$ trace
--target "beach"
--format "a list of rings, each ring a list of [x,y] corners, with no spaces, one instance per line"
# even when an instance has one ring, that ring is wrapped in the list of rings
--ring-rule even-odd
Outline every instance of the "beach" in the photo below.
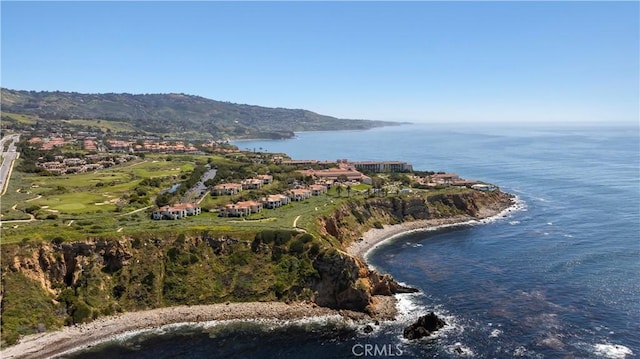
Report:
[[[501,207],[489,208],[483,208],[476,217],[468,215],[461,215],[449,217],[413,221],[390,225],[384,225],[383,228],[374,228],[369,230],[362,235],[361,239],[355,241],[347,247],[347,252],[351,255],[357,257],[366,262],[366,254],[379,245],[398,236],[417,231],[427,231],[454,226],[461,225],[467,223],[475,223],[484,220],[501,217],[512,211],[516,210],[521,205],[517,199],[513,199],[511,205],[506,208]]]
[[[137,312],[129,312],[113,316],[98,319],[89,323],[66,327],[54,332],[30,335],[23,338],[15,345],[1,351],[0,355],[3,359],[16,358],[45,358],[56,357],[72,351],[83,349],[126,333],[157,328],[167,325],[181,323],[192,323],[214,321],[264,319],[265,320],[292,320],[313,317],[336,316],[346,313],[326,308],[320,307],[314,304],[297,302],[289,304],[282,302],[247,302],[191,306],[180,306],[155,309]]]
[[[350,244],[347,248],[347,252],[351,255],[364,260],[367,253],[374,248],[382,243],[400,235],[403,235],[415,231],[421,231],[432,230],[447,225],[456,225],[475,220],[476,218],[461,215],[453,217],[433,219],[414,221],[391,225],[385,225],[382,229],[375,228],[370,230],[363,234],[362,238]]]

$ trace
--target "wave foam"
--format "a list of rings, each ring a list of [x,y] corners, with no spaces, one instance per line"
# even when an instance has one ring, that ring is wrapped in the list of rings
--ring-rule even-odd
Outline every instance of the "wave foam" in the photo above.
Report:
[[[446,348],[446,351],[450,354],[467,357],[475,357],[475,353],[468,347],[465,346],[459,342],[456,342],[456,343]]]
[[[608,358],[617,359],[624,359],[629,355],[633,355],[633,351],[627,347],[622,345],[616,344],[595,344],[594,347],[594,353],[597,355]]]

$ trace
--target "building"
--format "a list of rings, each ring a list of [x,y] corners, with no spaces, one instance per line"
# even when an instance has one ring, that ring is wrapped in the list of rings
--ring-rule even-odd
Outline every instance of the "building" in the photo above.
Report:
[[[244,201],[233,204],[227,204],[223,208],[219,210],[219,216],[224,217],[242,217],[247,216],[253,213],[260,213],[263,209],[263,204],[259,202],[253,201]]]
[[[272,183],[273,179],[273,177],[272,175],[268,175],[264,174],[266,175],[260,175],[256,176],[257,179],[262,180],[263,184],[268,184]]]
[[[257,189],[261,189],[264,182],[262,179],[253,178],[251,179],[246,179],[241,182],[242,188],[242,189],[246,190]]]
[[[291,201],[289,197],[281,194],[278,194],[274,195],[270,195],[264,198],[263,198],[262,202],[266,208],[273,209],[290,203],[290,201]]]
[[[385,173],[408,172],[412,172],[413,170],[412,165],[406,162],[396,161],[367,161],[363,162],[355,162],[351,163],[353,167],[360,171],[368,172],[373,173]]]
[[[152,213],[152,218],[155,220],[159,220],[168,219],[172,220],[184,218],[190,216],[199,215],[201,212],[201,208],[197,204],[193,203],[180,203],[173,206],[164,206],[160,207]]]
[[[305,189],[294,189],[289,191],[289,198],[293,201],[302,201],[311,197],[313,195],[312,194],[311,190]]]
[[[458,175],[454,173],[438,173],[440,174],[435,174],[431,176],[431,180],[436,183],[439,184],[452,184],[456,181],[460,179]]]
[[[337,181],[341,179],[346,179],[346,181],[352,181],[365,183],[370,184],[372,182],[370,177],[366,176],[357,170],[340,168],[328,168],[330,169],[318,170],[305,170],[297,171],[306,176],[310,176],[317,180],[322,181]]]
[[[212,194],[217,196],[224,195],[233,195],[237,194],[242,191],[243,187],[242,184],[232,183],[223,183],[225,184],[220,184],[213,187]]]
[[[311,191],[312,195],[317,196],[327,193],[328,190],[326,186],[319,184],[313,184],[315,185],[311,185],[309,188]]]
[[[494,191],[498,189],[499,188],[494,185],[488,184],[475,184],[470,187],[473,189],[481,191]]]

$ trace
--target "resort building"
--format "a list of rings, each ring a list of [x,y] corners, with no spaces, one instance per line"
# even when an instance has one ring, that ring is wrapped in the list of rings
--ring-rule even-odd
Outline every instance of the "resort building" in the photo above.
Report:
[[[234,183],[223,183],[225,184],[220,184],[213,187],[212,194],[216,196],[225,195],[233,195],[237,194],[242,191],[243,187],[242,184]]]
[[[327,193],[328,190],[326,186],[319,184],[314,184],[309,187],[310,191],[311,191],[312,195],[317,196]]]
[[[152,218],[155,220],[159,220],[168,219],[172,220],[184,218],[190,216],[199,215],[201,212],[201,207],[194,203],[180,203],[173,206],[164,206],[160,207],[152,213]]]
[[[289,191],[289,198],[293,201],[302,201],[311,197],[312,195],[312,191],[307,189],[294,189]]]
[[[243,190],[260,189],[261,189],[264,182],[262,179],[253,178],[251,179],[246,179],[241,182],[242,188]]]
[[[368,172],[373,173],[388,173],[405,172],[409,172],[413,171],[412,165],[406,162],[396,161],[367,161],[363,162],[355,162],[351,163],[353,167],[360,171]]]
[[[273,179],[273,177],[272,175],[268,175],[264,174],[265,175],[259,175],[255,177],[260,180],[261,180],[263,184],[268,184],[272,183]]]
[[[372,184],[371,178],[365,175],[358,171],[350,169],[338,168],[329,168],[331,169],[317,170],[305,170],[297,171],[306,176],[310,176],[317,180],[324,181],[336,181],[342,178],[352,182],[360,182],[368,184]]]
[[[275,195],[270,195],[266,197],[262,200],[264,207],[271,209],[277,208],[284,205],[291,203],[289,202],[291,201],[289,197],[281,194],[277,194]]]
[[[247,216],[253,213],[260,213],[263,209],[263,204],[259,202],[253,201],[244,201],[233,204],[227,204],[223,208],[219,210],[219,216],[224,217],[242,217]]]
[[[431,176],[431,180],[436,183],[439,184],[452,184],[456,181],[460,179],[458,175],[454,173],[438,173],[440,174],[435,174]]]

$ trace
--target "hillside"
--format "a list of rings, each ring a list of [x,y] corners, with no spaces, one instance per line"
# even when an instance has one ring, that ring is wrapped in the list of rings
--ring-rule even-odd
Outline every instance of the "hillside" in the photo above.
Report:
[[[346,130],[366,129],[399,124],[394,122],[340,119],[301,109],[271,108],[217,101],[197,96],[182,94],[129,94],[125,93],[85,94],[70,92],[42,92],[13,90],[1,88],[2,113],[36,116],[44,120],[53,121],[76,119],[86,119],[127,123],[138,131],[162,134],[191,133],[207,134],[214,138],[289,138],[297,131]]]

